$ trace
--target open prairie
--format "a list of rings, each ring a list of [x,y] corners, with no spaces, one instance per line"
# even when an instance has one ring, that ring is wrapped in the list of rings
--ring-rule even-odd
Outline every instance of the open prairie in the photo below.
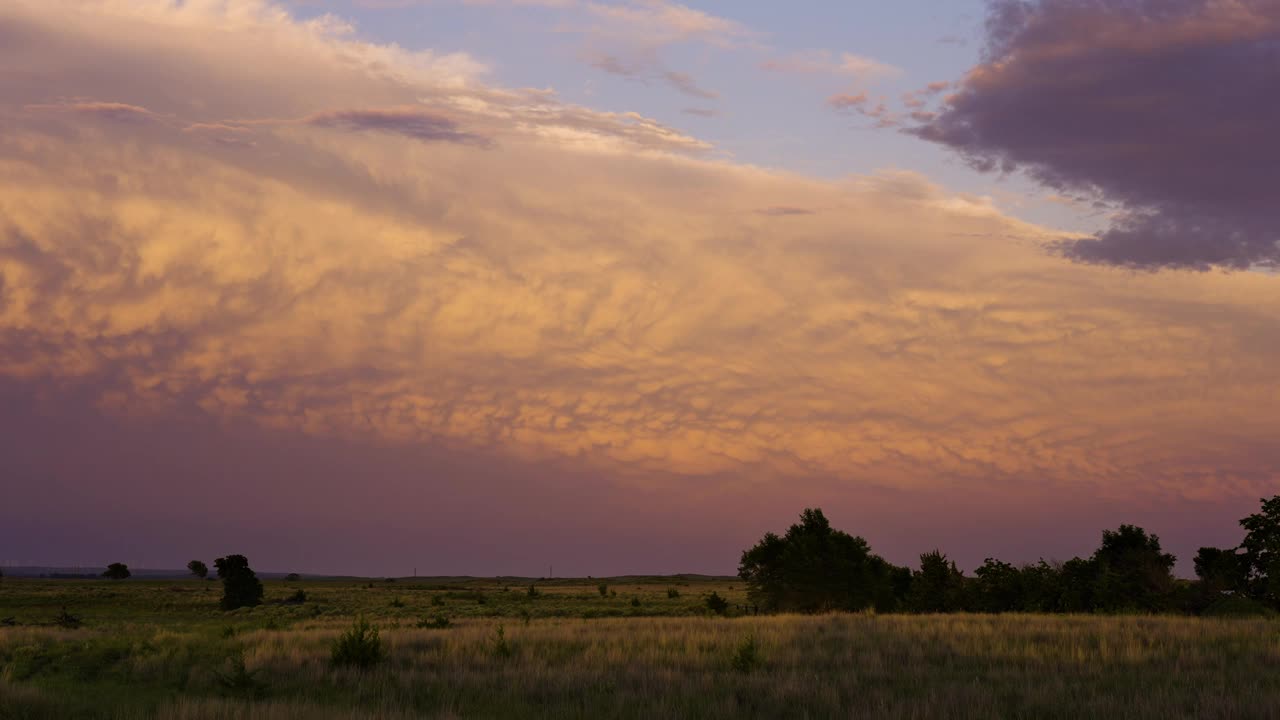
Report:
[[[268,581],[263,606],[224,613],[217,609],[218,585],[212,582],[4,580],[0,587],[0,619],[12,618],[13,626],[0,627],[0,717],[7,718],[654,718],[658,717],[935,718],[1276,718],[1280,711],[1280,624],[1272,620],[1149,616],[935,615],[743,615],[743,588],[729,580],[677,577],[537,582],[531,595],[528,580]],[[332,665],[333,646],[359,615],[378,628],[383,658],[368,669]],[[704,598],[713,591],[730,601],[724,618],[707,612]],[[286,604],[301,589],[306,600]]]

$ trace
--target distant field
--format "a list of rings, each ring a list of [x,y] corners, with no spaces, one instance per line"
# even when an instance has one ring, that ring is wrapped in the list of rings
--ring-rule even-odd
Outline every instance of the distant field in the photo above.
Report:
[[[218,612],[219,584],[199,581],[59,581],[10,579],[0,580],[0,621],[11,617],[16,626],[0,628],[0,718],[670,718],[1172,718],[1280,718],[1280,621],[1159,617],[908,615],[742,616],[743,587],[730,581],[684,578],[633,578],[610,585],[603,597],[593,580],[538,582],[532,597],[526,581],[268,581],[265,605],[227,613]],[[330,647],[358,614],[380,627],[386,660],[368,671],[330,667]],[[732,618],[707,617],[703,597],[712,590],[729,599]],[[71,630],[53,624],[63,607],[84,624]],[[307,596],[301,604],[281,603],[300,588]]]

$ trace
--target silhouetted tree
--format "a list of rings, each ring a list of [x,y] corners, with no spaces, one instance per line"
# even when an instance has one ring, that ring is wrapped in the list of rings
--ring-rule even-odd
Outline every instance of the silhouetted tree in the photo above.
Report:
[[[1097,577],[1097,564],[1091,559],[1083,559],[1077,557],[1057,565],[1059,589],[1056,611],[1070,613],[1087,613],[1094,611],[1094,588]]]
[[[1236,549],[1222,549],[1210,547],[1201,547],[1194,558],[1194,568],[1205,596],[1217,596],[1227,592],[1243,591],[1246,587],[1247,573],[1247,559],[1238,554]]]
[[[954,563],[948,560],[945,554],[937,550],[920,555],[921,567],[913,574],[906,607],[914,612],[929,613],[943,613],[965,610],[965,579]]]
[[[1061,564],[1050,564],[1041,558],[1037,563],[1025,565],[1020,569],[1020,580],[1022,588],[1022,596],[1021,609],[1028,612],[1052,613],[1063,611],[1063,574]]]
[[[246,557],[242,555],[230,555],[214,560],[218,577],[222,580],[224,592],[220,604],[223,610],[231,610],[242,607],[259,605],[263,595],[263,588],[254,571],[250,568]]]
[[[111,579],[120,580],[126,579],[130,577],[131,573],[126,564],[122,563],[110,563],[102,574],[102,577]]]
[[[286,575],[285,580],[287,582],[297,582],[301,580],[301,576],[297,573],[290,573]]]
[[[975,578],[970,582],[970,609],[980,612],[995,613],[1015,611],[1024,609],[1023,582],[1022,571],[1010,564],[988,557],[981,566],[974,571]]]
[[[208,574],[208,568],[206,564],[199,560],[192,560],[187,564],[187,568],[191,574],[197,578],[202,579],[206,578]]]
[[[1249,593],[1256,599],[1274,606],[1280,606],[1280,494],[1269,499],[1262,499],[1262,510],[1241,520],[1240,525],[1246,530],[1246,535],[1240,547],[1244,550],[1245,578]]]
[[[782,537],[768,532],[760,542],[742,554],[738,575],[747,583],[748,598],[765,609],[809,612],[836,610],[859,610],[874,606],[892,605],[894,598],[890,564],[872,554],[865,540],[834,529],[820,509],[805,509],[801,514],[799,523],[792,525]]]
[[[1158,536],[1149,534],[1141,528],[1133,525],[1121,525],[1116,531],[1103,531],[1102,544],[1092,557],[1096,575],[1092,605],[1094,609],[1106,611],[1158,611],[1168,609],[1174,578],[1171,571],[1177,559],[1172,555],[1162,552]]]

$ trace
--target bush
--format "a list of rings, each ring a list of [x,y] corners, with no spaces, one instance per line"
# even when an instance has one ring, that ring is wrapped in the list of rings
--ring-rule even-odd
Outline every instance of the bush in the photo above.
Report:
[[[1208,617],[1271,617],[1276,614],[1272,609],[1263,604],[1244,596],[1229,596],[1218,600],[1205,609],[1201,615]]]
[[[230,694],[246,696],[257,699],[265,695],[265,685],[256,678],[258,671],[248,671],[246,666],[243,648],[228,659],[229,669],[225,672],[214,671],[219,684]]]
[[[58,615],[54,619],[54,624],[60,627],[68,629],[75,629],[82,626],[82,622],[80,618],[69,613],[64,606]]]
[[[761,660],[758,642],[753,634],[744,638],[739,645],[731,661],[732,668],[739,672],[746,673],[755,669],[761,664]]]
[[[537,589],[535,584],[530,584],[527,590],[527,596],[530,598],[536,598],[542,595],[541,591]]]
[[[513,653],[513,648],[506,638],[505,633],[505,627],[500,624],[496,629],[493,639],[491,641],[492,645],[491,648],[492,652],[495,657],[504,658],[510,657]]]
[[[187,564],[187,568],[193,576],[199,579],[203,579],[207,577],[208,573],[208,568],[206,564],[199,560],[192,560]]]
[[[218,577],[222,579],[224,592],[220,604],[222,610],[232,610],[242,607],[260,605],[263,594],[263,588],[254,571],[250,568],[246,557],[242,555],[229,555],[215,560]]]
[[[301,589],[298,589],[285,600],[285,604],[301,604],[306,602],[307,596],[305,592]]]
[[[633,597],[630,603],[632,607],[639,607],[641,604],[639,598],[637,598]]]
[[[347,666],[368,670],[383,661],[385,653],[378,629],[372,626],[361,617],[356,620],[352,627],[341,635],[334,643],[331,653],[331,664],[336,667]]]
[[[425,618],[421,619],[415,626],[420,629],[448,629],[453,625],[447,616],[440,615],[433,620],[429,620]]]
[[[602,598],[608,596],[608,587],[606,583],[600,583],[597,587],[599,594]]]
[[[431,606],[441,606],[445,605],[445,601],[443,597],[437,594],[432,596],[431,601]]]
[[[729,605],[728,601],[724,598],[720,596],[714,590],[705,600],[705,604],[708,610],[717,615],[726,615]]]
[[[126,564],[122,563],[112,563],[108,565],[106,570],[102,573],[102,577],[111,579],[120,580],[126,579],[130,577],[131,573]]]
[[[668,588],[666,592],[669,599],[678,599],[680,596],[680,592],[675,588]]]
[[[301,580],[301,576],[297,573],[289,573],[285,578],[285,582],[297,582]]]
[[[402,608],[406,606],[402,599],[398,597],[394,597],[390,602],[390,606],[394,608]]]

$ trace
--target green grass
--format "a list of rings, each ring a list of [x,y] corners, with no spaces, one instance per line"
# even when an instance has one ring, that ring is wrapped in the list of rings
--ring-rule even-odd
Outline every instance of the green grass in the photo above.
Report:
[[[742,586],[726,582],[690,581],[669,598],[670,579],[608,582],[619,594],[602,597],[595,581],[538,582],[536,598],[528,595],[528,582],[482,581],[421,582],[303,581],[308,600],[300,605],[277,604],[300,584],[268,581],[265,605],[222,614],[215,583],[4,580],[0,587],[0,618],[14,616],[20,626],[0,628],[0,718],[650,718],[654,717],[943,718],[1280,718],[1280,622],[1270,619],[1202,619],[1182,617],[998,616],[738,616]],[[358,615],[380,629],[382,661],[367,667],[332,663],[334,645]],[[713,590],[730,601],[730,617],[708,617],[704,599]],[[57,627],[51,621],[64,605],[85,624],[76,630]]]

